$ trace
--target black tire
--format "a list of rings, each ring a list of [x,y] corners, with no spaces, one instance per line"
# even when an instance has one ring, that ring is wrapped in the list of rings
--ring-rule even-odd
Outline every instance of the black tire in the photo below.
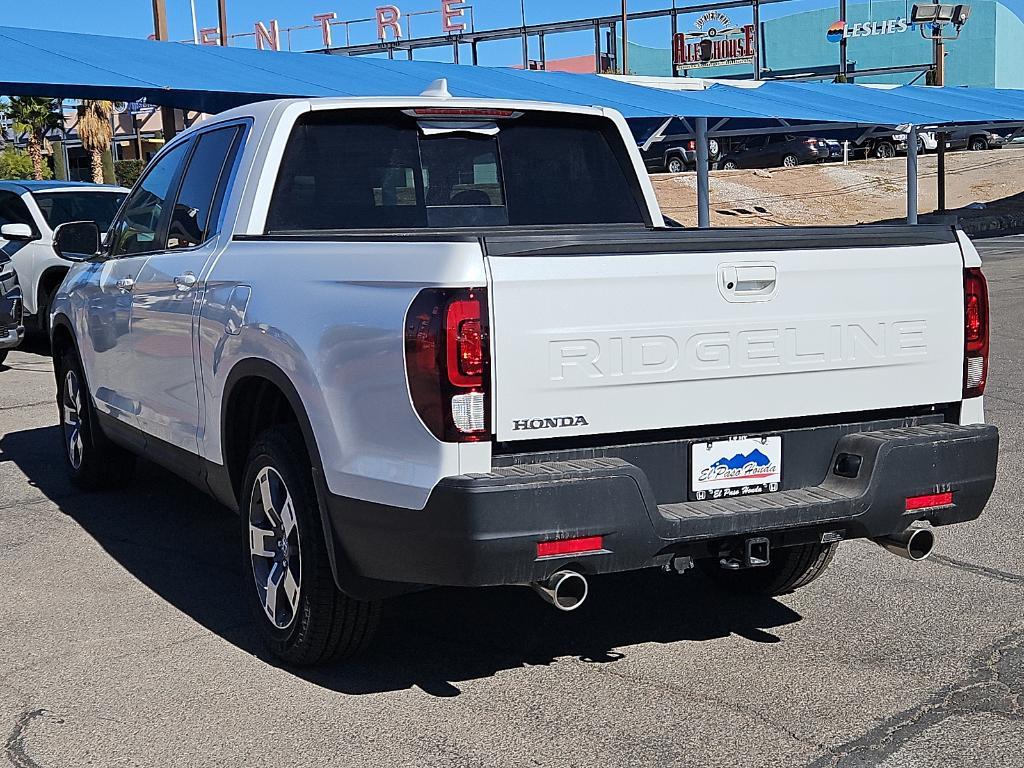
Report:
[[[736,161],[731,159],[726,159],[720,163],[720,168],[724,170],[734,170],[738,168]]]
[[[790,167],[788,168],[796,167],[800,165],[800,160],[796,155],[792,154],[786,154],[782,159],[782,163],[783,167]]]
[[[8,352],[8,350],[0,350],[0,366],[4,366],[3,365],[6,359]]]
[[[666,171],[670,173],[680,173],[686,170],[685,164],[681,158],[677,156],[673,156],[668,159],[666,163]]]
[[[64,350],[57,363],[57,399],[62,435],[62,454],[73,484],[87,490],[100,490],[123,486],[130,478],[137,457],[112,443],[98,427],[81,365],[74,350]]]
[[[768,596],[782,595],[808,585],[826,570],[833,559],[837,544],[809,544],[772,550],[771,561],[768,566],[733,571],[721,568],[718,559],[702,559],[697,561],[697,565],[705,575],[721,586],[738,592]]]
[[[889,159],[895,157],[896,153],[895,148],[890,142],[879,142],[874,149],[874,154],[876,158],[883,159]]]
[[[285,662],[299,666],[316,665],[354,656],[370,644],[379,623],[381,603],[355,600],[336,589],[324,538],[321,513],[313,484],[309,458],[300,432],[293,426],[275,426],[262,433],[248,455],[240,502],[247,599],[268,649]]]
[[[988,141],[983,137],[972,137],[969,144],[969,151],[983,151],[989,149]]]

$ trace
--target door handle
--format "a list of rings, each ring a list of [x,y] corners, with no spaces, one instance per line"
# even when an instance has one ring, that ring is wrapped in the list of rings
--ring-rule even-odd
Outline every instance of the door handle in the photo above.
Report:
[[[128,293],[132,291],[135,285],[135,280],[130,277],[118,279],[115,284],[116,288],[122,293]]]
[[[178,290],[184,292],[188,291],[196,284],[197,279],[194,273],[189,272],[173,277],[174,283]]]

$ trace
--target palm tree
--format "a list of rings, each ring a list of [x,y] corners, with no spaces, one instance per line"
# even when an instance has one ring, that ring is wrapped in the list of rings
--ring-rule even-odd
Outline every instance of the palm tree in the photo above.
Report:
[[[104,182],[103,156],[109,150],[111,141],[111,117],[113,110],[113,105],[112,101],[96,100],[83,100],[81,108],[77,131],[83,146],[91,155],[91,166],[93,182],[99,184]]]
[[[44,179],[43,164],[43,152],[47,134],[52,130],[62,126],[62,115],[56,111],[56,103],[53,99],[29,97],[12,97],[6,108],[6,112],[13,122],[16,132],[27,134],[27,149],[32,162],[34,179],[40,180]]]

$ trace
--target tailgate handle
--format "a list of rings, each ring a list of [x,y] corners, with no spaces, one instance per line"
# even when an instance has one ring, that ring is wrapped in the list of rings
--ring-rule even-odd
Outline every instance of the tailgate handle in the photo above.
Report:
[[[739,294],[762,293],[770,292],[774,288],[777,278],[777,272],[775,266],[736,266],[735,292]]]
[[[778,270],[776,266],[772,264],[728,264],[719,266],[720,288],[725,298],[731,301],[740,301],[772,298],[777,287]]]

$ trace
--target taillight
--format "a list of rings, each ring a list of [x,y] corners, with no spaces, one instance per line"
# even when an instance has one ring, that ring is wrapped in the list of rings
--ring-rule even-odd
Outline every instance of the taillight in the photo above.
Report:
[[[486,289],[425,289],[416,296],[407,314],[405,328],[406,369],[410,394],[414,408],[427,428],[440,440],[451,442],[478,441],[489,437],[489,346],[487,328]]]
[[[691,151],[695,151],[695,141],[690,139],[687,143],[687,149]]]
[[[971,398],[983,395],[986,386],[989,352],[989,307],[987,282],[980,268],[967,268],[964,272],[965,300],[964,311],[964,347],[963,398]]]

